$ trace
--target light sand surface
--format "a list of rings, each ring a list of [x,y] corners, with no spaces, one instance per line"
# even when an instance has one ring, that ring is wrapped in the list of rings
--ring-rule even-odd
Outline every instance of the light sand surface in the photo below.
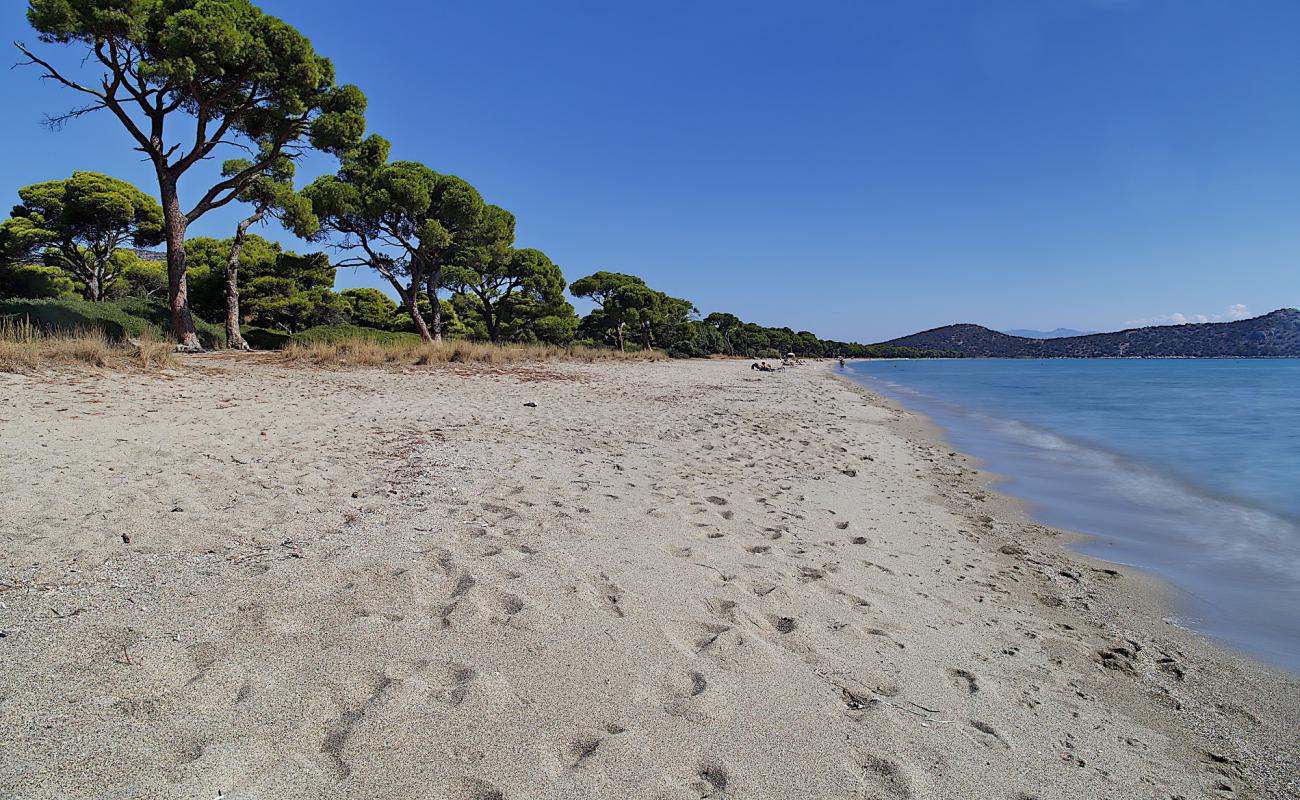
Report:
[[[764,376],[737,362],[330,371],[276,366],[265,359],[207,355],[163,375],[0,376],[0,666],[0,798],[511,798],[1170,798],[1295,796],[1300,682],[1212,647],[1161,619],[1158,583],[1066,552],[1059,533],[1030,523],[989,489],[972,462],[931,437],[918,419],[814,364]]]

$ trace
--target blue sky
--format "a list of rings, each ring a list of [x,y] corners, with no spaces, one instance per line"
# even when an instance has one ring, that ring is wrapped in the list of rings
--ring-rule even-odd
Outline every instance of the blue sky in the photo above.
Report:
[[[393,141],[393,155],[459,175],[519,217],[519,244],[546,250],[571,280],[601,268],[640,274],[657,288],[757,322],[813,330],[826,337],[872,341],[961,320],[997,327],[1114,329],[1130,323],[1234,318],[1300,302],[1300,3],[1109,0],[826,2],[467,2],[263,0],[262,7],[299,27],[335,64],[341,81],[359,84],[370,98],[369,128]],[[76,99],[23,68],[0,71],[6,107],[0,182],[8,199],[18,186],[92,168],[153,188],[151,171],[105,111],[52,132],[41,125],[42,114],[66,110]],[[225,209],[199,221],[192,234],[230,236],[238,209]],[[0,24],[12,37],[37,45],[17,3],[5,3]],[[339,274],[339,288],[381,283],[350,269]],[[315,157],[299,168],[307,180],[333,167],[329,160]],[[270,228],[262,232],[300,250],[309,246]],[[194,199],[205,176],[197,173],[181,191]],[[74,54],[41,45],[68,66]]]

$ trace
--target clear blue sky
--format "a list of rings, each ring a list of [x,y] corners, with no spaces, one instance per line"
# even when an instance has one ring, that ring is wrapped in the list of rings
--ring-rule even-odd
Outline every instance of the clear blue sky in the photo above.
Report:
[[[370,128],[394,142],[393,155],[462,176],[519,217],[519,243],[544,249],[572,279],[601,268],[641,274],[656,288],[693,299],[702,311],[727,310],[756,322],[810,329],[829,337],[872,341],[960,320],[1007,327],[1114,329],[1132,321],[1255,314],[1300,303],[1300,4],[1293,1],[1110,0],[758,2],[476,2],[263,0],[262,7],[294,24],[370,97]],[[43,113],[66,110],[76,99],[22,68],[0,72],[6,114],[0,180],[8,204],[17,186],[90,168],[150,186],[151,173],[106,111],[53,132],[40,125]],[[5,37],[36,43],[22,16],[26,4],[10,2],[0,12]],[[229,237],[237,211],[224,210],[201,220],[192,233]],[[369,275],[344,271],[338,286],[381,285]],[[320,157],[300,168],[306,179],[332,168]],[[300,250],[307,246],[278,231],[268,232]]]

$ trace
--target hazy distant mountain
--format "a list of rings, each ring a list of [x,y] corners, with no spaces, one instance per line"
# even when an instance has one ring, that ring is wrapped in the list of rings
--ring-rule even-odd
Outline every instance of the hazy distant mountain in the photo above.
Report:
[[[950,325],[891,340],[880,344],[959,352],[968,357],[1265,357],[1300,357],[1300,311],[1288,307],[1251,319],[1229,322],[1154,326],[1072,337],[1044,339],[1013,336],[973,324]]]
[[[1028,329],[1016,329],[1001,331],[1007,335],[1025,338],[1042,339],[1046,339],[1072,337],[1089,335],[1097,332],[1095,331],[1083,331],[1066,328],[1057,328],[1050,331],[1043,331]]]

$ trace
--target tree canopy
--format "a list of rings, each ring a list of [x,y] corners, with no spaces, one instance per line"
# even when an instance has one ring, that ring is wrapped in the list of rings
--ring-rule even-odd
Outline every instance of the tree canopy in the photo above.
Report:
[[[414,322],[418,332],[427,342],[435,339],[418,307],[421,291],[428,293],[432,309],[437,314],[436,291],[443,270],[464,235],[476,229],[486,208],[481,196],[470,184],[454,176],[440,174],[419,163],[407,161],[388,162],[389,142],[374,134],[361,145],[343,156],[339,172],[319,178],[303,190],[321,224],[317,239],[328,239],[333,246],[349,254],[338,266],[364,266],[374,270],[391,285]]]
[[[6,258],[17,261],[30,260],[40,254],[46,265],[62,269],[79,281],[88,300],[102,300],[119,272],[120,263],[113,260],[114,252],[128,244],[141,247],[157,244],[162,239],[162,210],[155,200],[129,183],[99,173],[80,171],[66,179],[43,182],[18,189],[20,203],[13,207],[10,218],[0,225],[0,247]]]
[[[577,280],[570,286],[570,292],[577,297],[585,297],[592,300],[598,305],[600,313],[591,315],[587,327],[589,332],[601,335],[612,331],[620,351],[625,349],[624,330],[628,320],[621,309],[609,307],[611,298],[622,288],[637,285],[644,286],[644,280],[638,277],[621,273],[606,271],[599,271],[593,274]]]
[[[336,152],[352,147],[364,133],[365,96],[354,86],[336,86],[332,62],[316,54],[309,40],[288,24],[263,12],[247,0],[30,0],[27,17],[42,42],[81,47],[85,61],[101,74],[84,81],[19,42],[18,49],[47,78],[80,95],[86,103],[49,119],[56,125],[106,108],[120,123],[156,170],[165,223],[173,329],[182,347],[200,347],[189,310],[184,238],[187,227],[208,211],[231,202],[283,155],[292,157],[308,146]],[[209,185],[187,210],[182,207],[178,184],[184,174],[220,146],[244,142],[257,156],[248,166]],[[192,128],[176,130],[176,117],[192,118]]]
[[[445,284],[458,293],[474,299],[476,303],[474,310],[483,323],[487,339],[495,343],[502,341],[503,335],[516,339],[527,338],[546,339],[571,335],[577,321],[572,308],[564,298],[565,281],[560,269],[541,251],[530,248],[474,248],[446,269]]]

